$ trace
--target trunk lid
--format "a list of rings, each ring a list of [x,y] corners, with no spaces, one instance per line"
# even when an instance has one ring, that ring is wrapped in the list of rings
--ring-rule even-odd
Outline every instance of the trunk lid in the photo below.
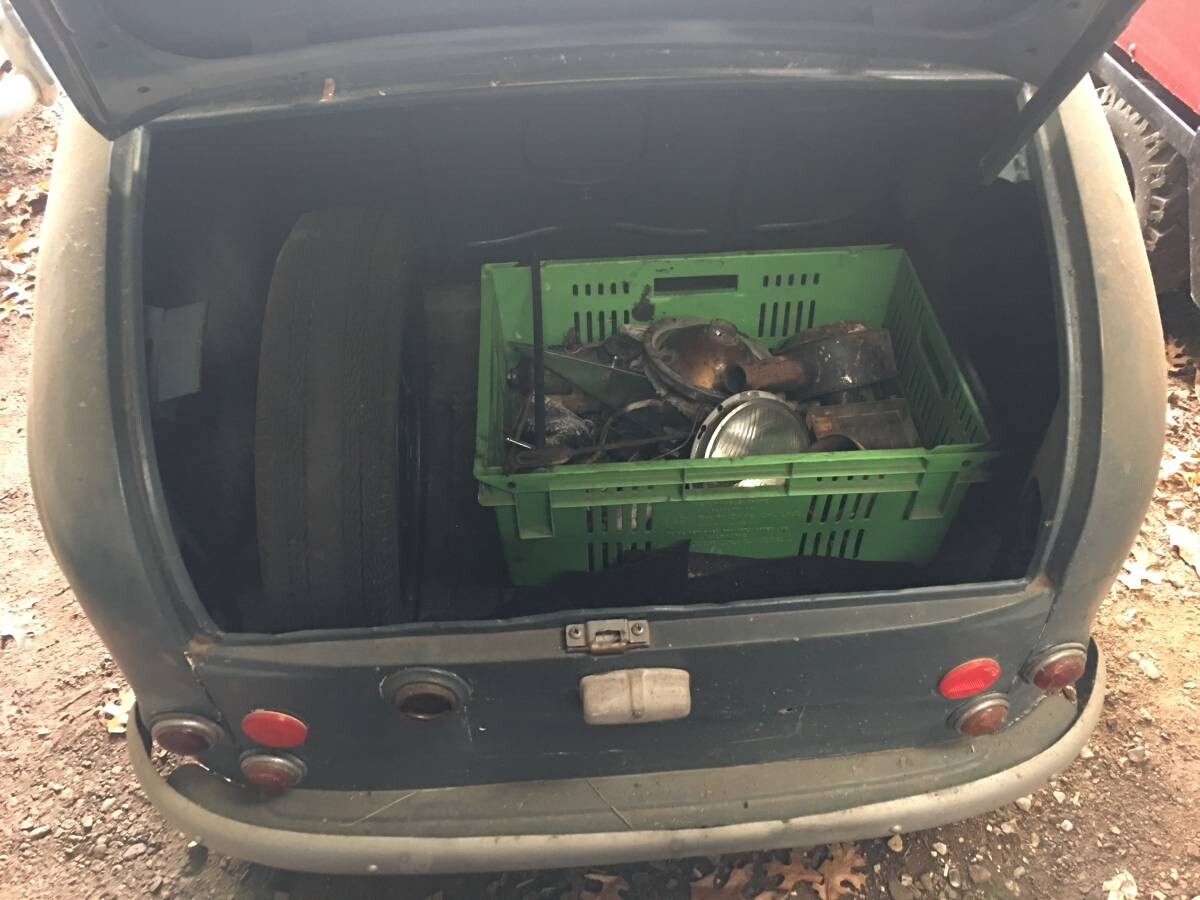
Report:
[[[111,138],[160,115],[187,106],[308,104],[353,96],[415,90],[424,85],[483,89],[530,81],[711,75],[744,76],[818,66],[844,73],[870,69],[895,61],[941,67],[966,67],[1003,74],[1037,85],[1073,84],[1119,32],[1139,0],[755,0],[751,3],[616,0],[602,8],[572,0],[521,0],[500,5],[490,0],[407,0],[403,3],[362,0],[337,5],[311,0],[210,0],[204,3],[152,0],[11,0],[75,105],[93,126]]]

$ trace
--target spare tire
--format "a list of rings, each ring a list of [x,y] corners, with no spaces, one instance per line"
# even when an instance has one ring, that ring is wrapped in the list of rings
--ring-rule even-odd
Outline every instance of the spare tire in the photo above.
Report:
[[[246,610],[247,626],[275,632],[305,629],[373,626],[415,618],[415,602],[405,577],[417,473],[405,470],[414,460],[416,439],[402,364],[406,316],[415,298],[415,252],[403,225],[381,212],[357,209],[331,209],[307,213],[296,224],[278,256],[267,298],[259,360],[255,439],[255,480],[258,547],[264,593],[259,608]]]
[[[1100,90],[1099,97],[1124,166],[1142,231],[1157,293],[1164,294],[1187,285],[1190,270],[1187,207],[1187,169],[1185,160],[1144,117],[1139,114],[1110,84]]]

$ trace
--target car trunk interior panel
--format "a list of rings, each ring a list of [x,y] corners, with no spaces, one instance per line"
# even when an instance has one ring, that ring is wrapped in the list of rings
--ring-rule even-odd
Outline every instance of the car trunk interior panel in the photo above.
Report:
[[[1035,181],[978,182],[977,162],[1016,103],[1016,84],[997,79],[937,85],[743,83],[553,86],[244,120],[162,124],[151,129],[145,211],[143,297],[148,316],[150,379],[155,448],[171,517],[188,570],[215,623],[227,631],[262,631],[253,613],[262,588],[255,524],[255,405],[264,312],[275,261],[297,219],[314,209],[363,208],[385,212],[408,225],[421,263],[400,367],[418,405],[405,477],[421,487],[404,501],[413,541],[401,573],[422,622],[484,620],[575,609],[704,604],[1022,578],[1030,563],[1040,512],[1030,474],[1054,412],[1059,385],[1054,294]],[[981,384],[995,441],[1005,451],[991,481],[973,486],[937,558],[923,565],[795,558],[764,561],[666,551],[605,572],[573,574],[547,585],[515,589],[507,575],[493,511],[480,505],[473,471],[482,268],[483,264],[892,244],[906,250],[953,347]]]

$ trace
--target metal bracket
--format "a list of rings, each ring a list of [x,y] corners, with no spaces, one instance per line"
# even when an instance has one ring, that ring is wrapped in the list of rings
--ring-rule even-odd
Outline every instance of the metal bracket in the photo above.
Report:
[[[997,177],[1002,180],[1015,184],[1031,180],[1028,158],[1026,151],[1023,147],[1006,165]]]
[[[1062,57],[1058,65],[1029,98],[1012,122],[1000,131],[1000,135],[980,162],[981,182],[987,186],[996,179],[1016,153],[1028,142],[1047,119],[1087,73],[1094,62],[1112,44],[1139,4],[1140,0],[1107,0],[1076,41]]]
[[[648,620],[607,619],[567,625],[565,629],[565,645],[568,652],[588,652],[594,655],[616,654],[632,648],[649,646],[651,640]]]

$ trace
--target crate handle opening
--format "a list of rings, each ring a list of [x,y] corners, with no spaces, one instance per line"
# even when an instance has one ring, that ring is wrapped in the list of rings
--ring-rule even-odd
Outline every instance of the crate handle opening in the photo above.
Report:
[[[715,275],[669,276],[654,278],[654,292],[667,294],[736,291],[738,287],[738,276],[734,274]]]

